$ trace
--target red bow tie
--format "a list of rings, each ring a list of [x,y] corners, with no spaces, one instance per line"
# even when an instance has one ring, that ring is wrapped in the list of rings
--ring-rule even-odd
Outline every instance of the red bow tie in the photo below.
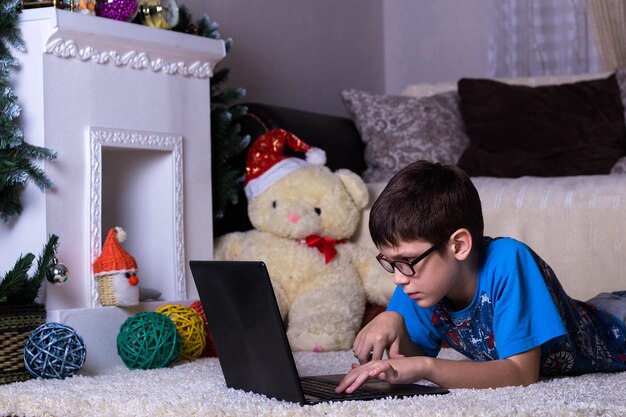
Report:
[[[337,251],[335,248],[336,245],[346,242],[347,239],[336,240],[332,238],[323,238],[318,235],[311,235],[305,238],[306,245],[310,247],[312,246],[325,255],[325,263],[327,264],[337,255]]]

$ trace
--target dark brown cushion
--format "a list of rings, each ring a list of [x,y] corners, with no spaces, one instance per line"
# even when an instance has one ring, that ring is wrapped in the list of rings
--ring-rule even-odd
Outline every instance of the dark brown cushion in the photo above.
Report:
[[[471,143],[460,158],[458,165],[471,176],[517,177],[526,175],[539,176],[550,176],[608,174],[616,161],[626,153],[626,129],[624,123],[624,110],[615,74],[607,78],[576,83],[535,87],[512,85],[485,79],[461,79],[458,83],[461,115]]]

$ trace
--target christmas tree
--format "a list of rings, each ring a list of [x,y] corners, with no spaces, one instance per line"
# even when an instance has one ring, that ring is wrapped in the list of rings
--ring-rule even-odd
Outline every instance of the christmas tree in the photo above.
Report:
[[[244,88],[229,87],[225,86],[229,73],[229,69],[222,68],[215,71],[211,79],[211,122],[212,164],[213,206],[213,215],[216,222],[220,220],[231,205],[237,204],[239,196],[239,191],[243,186],[243,168],[239,167],[232,163],[233,159],[247,148],[250,142],[250,136],[241,134],[241,127],[238,120],[248,112],[245,106],[231,104],[245,96],[246,92]],[[179,22],[174,30],[195,34],[214,39],[221,39],[218,24],[205,15],[195,24],[190,14],[185,6],[180,6]],[[224,39],[227,55],[232,45],[232,38]]]
[[[10,84],[10,72],[12,68],[18,65],[18,61],[12,56],[11,48],[21,51],[25,51],[18,23],[18,0],[0,0],[0,37],[1,41],[0,50],[0,217],[5,223],[21,213],[23,208],[20,197],[28,181],[31,180],[43,191],[51,187],[52,183],[41,168],[33,163],[32,159],[54,159],[57,155],[52,151],[45,148],[30,145],[24,141],[23,133],[16,122],[21,110]]]

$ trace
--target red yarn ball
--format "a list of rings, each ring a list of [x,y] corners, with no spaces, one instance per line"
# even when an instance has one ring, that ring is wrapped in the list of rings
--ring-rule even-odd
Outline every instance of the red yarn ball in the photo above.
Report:
[[[199,300],[192,303],[189,307],[198,313],[198,314],[202,319],[204,324],[205,332],[207,336],[205,349],[204,349],[200,357],[218,357],[217,353],[208,325],[202,304]]]

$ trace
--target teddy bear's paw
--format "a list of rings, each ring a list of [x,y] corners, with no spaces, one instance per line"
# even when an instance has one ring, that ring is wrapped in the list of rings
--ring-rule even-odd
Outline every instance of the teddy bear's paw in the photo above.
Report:
[[[351,348],[351,342],[345,338],[339,338],[335,335],[311,334],[306,334],[294,335],[288,332],[289,340],[291,347],[294,351],[304,351],[323,352],[332,351],[347,350]]]
[[[242,232],[231,232],[216,239],[214,243],[214,259],[219,260],[233,260],[237,259],[242,248],[246,245],[246,240],[248,235]]]

